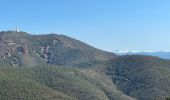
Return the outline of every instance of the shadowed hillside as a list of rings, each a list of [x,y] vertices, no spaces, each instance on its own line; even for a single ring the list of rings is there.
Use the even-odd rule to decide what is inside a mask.
[[[111,76],[113,81],[124,93],[133,97],[135,97],[141,100],[164,100],[170,93],[170,69],[170,60],[164,60],[156,57],[146,56],[135,55],[133,56],[124,56],[118,57],[115,59],[111,60],[108,68],[107,69],[107,75]]]

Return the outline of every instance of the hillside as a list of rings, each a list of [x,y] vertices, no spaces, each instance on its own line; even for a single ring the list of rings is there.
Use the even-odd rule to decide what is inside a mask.
[[[78,40],[62,35],[55,34],[39,35],[32,35],[25,32],[5,31],[1,31],[0,36],[0,99],[5,100],[73,100],[164,100],[165,98],[170,96],[170,60],[161,59],[157,57],[141,55],[129,55],[119,56],[115,54],[108,52],[103,51],[93,47]]]
[[[97,49],[77,40],[68,37],[63,35],[52,34],[46,35],[32,35],[25,32],[4,31],[0,33],[0,57],[1,55],[0,64],[0,89],[1,87],[0,94],[1,99],[6,100],[43,100],[41,99],[50,100],[77,100],[98,100],[123,99],[132,100],[134,99],[124,94],[116,88],[112,82],[109,77],[99,74],[94,70],[86,70],[86,68],[91,68],[99,62],[103,62],[117,55],[110,53]],[[78,69],[82,67],[84,69]]]
[[[0,98],[3,100],[77,100],[115,100],[125,100],[123,99],[130,100],[134,100],[130,97],[125,95],[114,86],[112,82],[109,78],[105,77],[103,77],[99,74],[96,73],[95,75],[90,72],[86,71],[81,71],[75,68],[70,68],[46,65],[44,66],[38,66],[30,68],[26,67],[18,68],[8,67],[4,66],[0,68]]]
[[[168,97],[170,93],[170,68],[170,60],[166,60],[155,57],[150,56],[134,55],[128,56],[122,56],[112,60],[108,63],[109,65],[107,69],[107,74],[112,77],[113,82],[118,86],[120,90],[121,90],[127,95],[137,98],[141,100],[164,100],[166,96],[167,97]]]
[[[13,66],[33,66],[44,63],[50,64],[69,66],[85,67],[89,65],[93,64],[98,61],[100,61],[107,60],[111,58],[116,55],[111,53],[105,52],[101,50],[97,49],[77,40],[68,37],[63,35],[52,34],[46,35],[32,35],[25,32],[6,31],[2,31],[1,33],[0,31],[0,47],[1,45],[0,53],[0,57],[7,61],[8,62]]]

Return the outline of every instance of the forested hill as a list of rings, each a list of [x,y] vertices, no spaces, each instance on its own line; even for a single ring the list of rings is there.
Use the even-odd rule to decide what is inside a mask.
[[[100,50],[78,40],[62,35],[53,34],[41,35],[32,35],[25,32],[6,31],[2,31],[0,34],[0,100],[168,100],[170,96],[170,60],[161,59],[157,57],[141,55],[129,55],[119,56],[115,54],[108,52]]]

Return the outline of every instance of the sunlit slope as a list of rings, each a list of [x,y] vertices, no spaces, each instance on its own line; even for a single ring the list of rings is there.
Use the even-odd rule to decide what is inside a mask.
[[[105,78],[98,74],[97,73],[94,75],[95,72],[88,72],[89,71],[84,72],[84,71],[73,68],[67,68],[63,67],[63,68],[55,66],[46,66],[44,67],[34,67],[30,68],[26,67],[21,68],[5,67],[1,67],[0,70],[0,98],[4,100],[35,100],[44,100],[42,99],[49,100],[80,100],[112,100],[116,99],[122,100],[126,99],[127,100],[134,100],[130,97],[125,95],[117,89],[109,78]],[[90,74],[85,73],[87,72]]]

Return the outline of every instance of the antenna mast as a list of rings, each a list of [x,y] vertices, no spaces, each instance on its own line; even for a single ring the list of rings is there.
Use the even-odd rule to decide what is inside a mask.
[[[19,31],[18,25],[16,25],[16,33],[20,32]]]

